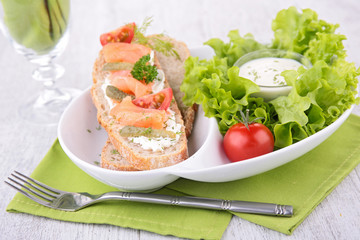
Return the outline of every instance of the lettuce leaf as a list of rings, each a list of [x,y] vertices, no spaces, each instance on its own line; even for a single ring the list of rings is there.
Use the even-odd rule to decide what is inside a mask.
[[[190,56],[185,63],[185,76],[182,84],[180,88],[184,95],[183,100],[184,104],[189,105],[189,106],[200,101],[201,101],[202,97],[201,93],[204,87],[202,80],[207,78],[211,78],[212,74],[216,74],[221,76],[225,74],[228,68],[226,59],[222,59],[215,57],[211,61],[203,60],[199,60],[199,58]]]
[[[331,33],[327,34],[323,33],[318,33],[314,39],[309,42],[309,47],[305,53],[305,57],[307,57],[313,64],[318,61],[322,60],[329,64],[334,60],[338,58],[342,59],[346,57],[346,53],[342,41],[347,39],[344,35]]]
[[[318,19],[318,15],[312,9],[305,9],[299,12],[294,6],[279,12],[272,23],[274,38],[270,45],[259,44],[250,33],[241,38],[237,30],[230,31],[228,35],[229,39],[228,44],[216,38],[210,40],[204,43],[214,49],[216,56],[209,60],[200,60],[191,56],[185,63],[186,74],[180,89],[185,93],[183,101],[188,105],[195,104],[202,104],[206,117],[215,117],[218,121],[220,133],[225,134],[229,127],[238,122],[240,116],[239,111],[250,110],[250,120],[258,117],[262,118],[261,122],[267,126],[274,134],[276,148],[285,147],[314,134],[332,123],[353,104],[359,103],[359,98],[356,97],[358,80],[360,69],[356,69],[355,65],[346,61],[346,52],[342,42],[346,37],[335,32],[339,25],[326,22]],[[264,99],[252,97],[252,94],[260,90],[258,86],[247,78],[238,77],[239,69],[233,66],[237,59],[247,53],[266,48],[283,49],[300,53],[309,59],[313,65],[309,68],[301,67],[297,70],[284,71],[282,75],[288,85],[293,87],[288,96],[282,96],[265,103]]]
[[[294,143],[295,142],[305,139],[308,135],[302,126],[301,126],[296,122],[288,122],[286,123],[276,124],[273,131],[275,140],[275,147],[280,148],[288,146]]]
[[[233,30],[229,32],[228,36],[230,40],[229,43],[224,43],[221,39],[215,38],[211,39],[203,44],[210,46],[213,48],[215,52],[217,57],[222,58],[226,58],[229,66],[233,66],[234,63],[242,56],[250,52],[266,48],[266,46],[255,41],[252,34],[247,34],[243,37],[241,37],[238,30]]]
[[[272,28],[275,37],[272,43],[272,48],[283,49],[303,54],[309,49],[309,45],[312,40],[316,39],[319,33],[330,34],[334,33],[339,26],[338,24],[334,25],[318,19],[317,13],[310,9],[304,9],[301,14],[298,12],[296,7],[290,7],[287,9],[281,10],[277,15],[272,24]]]
[[[311,101],[309,97],[301,97],[296,91],[294,87],[288,96],[281,96],[275,99],[270,102],[274,107],[278,115],[279,120],[281,123],[296,122],[301,126],[308,124],[308,119],[307,114],[304,112],[309,109],[311,104]]]
[[[220,133],[225,134],[229,127],[237,122],[240,117],[240,111],[244,111],[245,108],[252,108],[254,112],[257,108],[257,115],[263,117],[265,122],[270,124],[269,105],[261,99],[251,98],[251,94],[259,91],[259,86],[250,80],[245,78],[239,77],[239,67],[226,67],[228,66],[225,58],[220,59],[216,57],[208,61],[199,59],[195,57],[189,57],[185,64],[186,74],[180,89],[185,93],[184,102],[189,105],[195,104],[201,104],[207,117],[215,117],[218,121]]]

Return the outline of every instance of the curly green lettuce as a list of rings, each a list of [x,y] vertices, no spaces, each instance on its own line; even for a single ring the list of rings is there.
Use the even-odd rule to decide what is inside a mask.
[[[226,58],[227,60],[228,66],[232,66],[236,61],[238,59],[242,56],[250,52],[266,48],[266,46],[257,42],[251,34],[247,34],[242,38],[237,30],[233,30],[228,33],[229,40],[230,39],[229,43],[224,43],[221,39],[215,38],[211,39],[204,43],[205,44],[213,48],[217,57],[222,58]]]
[[[214,49],[215,55],[211,60],[201,60],[191,56],[185,63],[186,74],[180,89],[184,92],[184,103],[190,105],[195,103],[201,104],[207,117],[216,117],[220,131],[223,135],[240,118],[239,112],[249,108],[251,119],[262,117],[260,121],[264,124],[274,133],[276,148],[286,147],[319,131],[334,122],[340,115],[354,104],[359,102],[356,91],[360,69],[356,68],[354,64],[346,61],[346,52],[342,42],[347,37],[334,32],[339,26],[318,19],[317,13],[309,9],[305,9],[300,13],[294,6],[279,12],[272,23],[274,38],[268,46],[256,41],[250,33],[241,38],[237,30],[230,31],[228,35],[229,39],[228,44],[216,38],[210,40],[204,43]],[[248,79],[237,76],[239,72],[238,67],[233,66],[237,59],[250,52],[265,48],[282,49],[300,53],[311,61],[312,67],[308,68],[300,67],[297,71],[291,70],[282,73],[288,85],[293,87],[288,96],[281,96],[267,103],[261,98],[252,97],[251,94],[259,91],[259,87]]]

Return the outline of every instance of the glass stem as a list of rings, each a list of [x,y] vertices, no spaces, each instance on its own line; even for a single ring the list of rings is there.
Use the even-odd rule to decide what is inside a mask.
[[[35,104],[35,105],[39,106],[53,104],[54,101],[65,100],[70,97],[66,94],[64,95],[60,90],[54,87],[55,81],[61,77],[64,73],[64,68],[61,66],[53,63],[51,57],[41,58],[41,61],[35,62],[39,65],[33,72],[32,77],[36,80],[43,83],[43,88],[38,99]]]
[[[45,87],[52,87],[57,79],[61,77],[64,73],[64,68],[59,65],[53,63],[51,58],[46,58],[41,62],[39,62],[39,66],[38,68],[34,70],[33,75],[32,75],[34,79],[43,83]]]

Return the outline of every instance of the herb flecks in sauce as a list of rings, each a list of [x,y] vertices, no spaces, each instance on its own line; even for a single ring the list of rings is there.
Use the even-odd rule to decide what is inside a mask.
[[[240,67],[239,75],[242,77],[247,78],[251,80],[261,86],[282,86],[286,85],[285,79],[281,75],[282,72],[286,70],[296,70],[303,65],[295,60],[291,59],[283,58],[274,58],[271,57],[267,58],[262,58],[253,60],[246,63]]]

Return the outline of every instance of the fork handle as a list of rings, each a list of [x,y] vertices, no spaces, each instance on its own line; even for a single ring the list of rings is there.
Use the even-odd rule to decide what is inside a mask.
[[[268,203],[241,201],[227,200],[208,198],[193,197],[181,196],[175,196],[155,194],[147,193],[125,192],[109,192],[100,196],[97,201],[114,200],[124,200],[138,202],[152,203],[156,204],[173,205],[198,208],[221,210],[226,210],[234,212],[247,213],[278,216],[284,216],[289,217],[293,215],[293,207],[289,205],[283,205]]]

